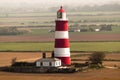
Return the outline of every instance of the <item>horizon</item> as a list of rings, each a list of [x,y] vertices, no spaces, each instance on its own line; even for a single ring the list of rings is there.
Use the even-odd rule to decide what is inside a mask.
[[[100,5],[111,4],[115,3],[113,4],[120,4],[120,0],[103,0],[105,1],[101,0],[96,0],[98,1],[94,0],[87,0],[87,3],[86,0],[73,0],[75,1],[71,0],[65,0],[67,1],[61,0],[55,0],[57,1],[51,0],[43,0],[45,1],[41,0],[33,0],[35,1],[31,0],[11,0],[13,1],[7,0],[3,0],[5,1],[0,1],[0,7],[28,7],[26,6],[30,7],[28,6],[37,7],[35,6],[42,7],[51,7],[63,5],[64,7],[64,5],[71,6],[72,4],[72,7],[81,6],[87,6],[85,5],[91,6]]]
[[[87,0],[87,3],[86,0],[73,0],[75,1],[69,0],[55,0],[57,1],[51,0],[33,0],[35,1],[31,0],[11,0],[13,1],[7,0],[3,0],[5,1],[0,1],[0,13],[10,13],[15,12],[13,13],[20,12],[49,12],[56,11],[61,5],[68,11],[74,11],[72,12],[78,11],[76,12],[83,11],[120,11],[119,9],[120,7],[120,0],[103,0],[105,1],[97,0],[98,1],[94,0]]]

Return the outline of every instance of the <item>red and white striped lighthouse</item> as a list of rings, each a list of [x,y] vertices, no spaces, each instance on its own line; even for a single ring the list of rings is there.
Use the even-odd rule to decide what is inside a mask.
[[[59,10],[57,12],[57,17],[55,31],[55,44],[54,53],[55,57],[61,59],[63,65],[70,65],[71,64],[70,53],[70,47],[69,49],[70,45],[69,42],[68,27],[68,19],[66,17],[66,12],[63,10],[62,5]]]

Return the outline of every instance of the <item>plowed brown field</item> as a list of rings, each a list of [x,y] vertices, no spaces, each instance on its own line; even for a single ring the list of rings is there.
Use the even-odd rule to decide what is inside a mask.
[[[118,34],[79,34],[75,35],[70,35],[70,41],[120,41],[120,35]],[[45,41],[43,42],[50,41],[54,41],[54,37],[55,36],[51,35],[46,36],[48,35],[44,36],[40,35],[41,36],[0,36],[0,42],[41,42]]]
[[[14,58],[16,58],[18,62],[19,61],[34,61],[42,57],[42,56],[41,52],[0,52],[0,66],[4,66],[9,65],[11,64],[11,60]],[[106,59],[115,60],[120,60],[120,53],[113,53],[109,54],[106,54],[106,58],[105,56]],[[88,59],[89,56],[88,55],[84,56],[80,56],[79,55],[80,54],[86,54],[86,53],[71,53],[72,57],[72,59],[84,59],[82,60]],[[116,65],[120,67],[120,61],[111,61],[113,62],[109,61],[107,61],[103,63],[107,66],[112,66]],[[47,57],[50,57],[51,55],[51,53],[47,53]],[[77,61],[75,62],[79,62],[79,63],[84,61]],[[79,56],[76,56],[73,55],[77,55]],[[91,54],[90,52],[89,54]]]

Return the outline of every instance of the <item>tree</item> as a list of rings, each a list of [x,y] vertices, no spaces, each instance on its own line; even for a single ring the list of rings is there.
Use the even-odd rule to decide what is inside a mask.
[[[102,61],[103,61],[105,57],[105,53],[103,52],[94,52],[94,53],[90,55],[89,60],[89,62],[90,60],[92,64],[101,64],[102,66]]]

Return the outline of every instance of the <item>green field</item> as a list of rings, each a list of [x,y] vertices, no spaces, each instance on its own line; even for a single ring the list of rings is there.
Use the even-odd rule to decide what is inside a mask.
[[[120,52],[120,42],[72,42],[70,43],[71,47],[70,45],[71,51],[84,51],[82,52],[86,51],[84,52],[94,51],[98,51],[113,52]],[[54,48],[54,44],[51,42],[47,42],[45,43],[0,43],[0,51],[53,51]]]

